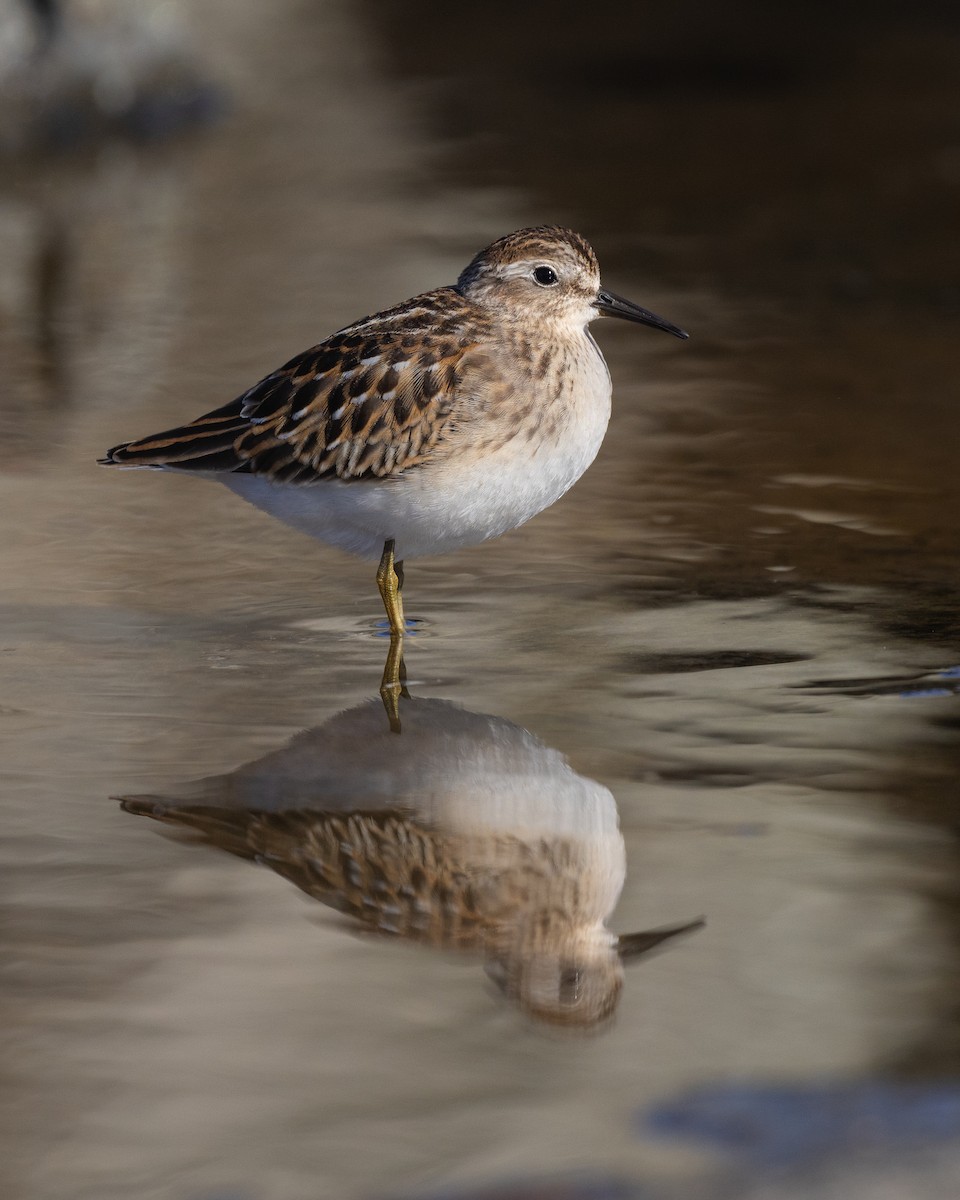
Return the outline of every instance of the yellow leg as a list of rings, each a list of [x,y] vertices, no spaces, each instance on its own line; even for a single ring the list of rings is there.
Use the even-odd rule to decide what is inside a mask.
[[[399,710],[399,698],[409,695],[405,686],[406,672],[402,654],[403,642],[402,634],[392,633],[380,688],[380,696],[389,721],[390,731],[400,734],[401,730]]]
[[[377,583],[386,612],[392,635],[402,636],[404,629],[403,607],[400,593],[403,580],[403,569],[402,562],[396,563],[394,559],[394,539],[389,539],[385,543],[377,574]]]

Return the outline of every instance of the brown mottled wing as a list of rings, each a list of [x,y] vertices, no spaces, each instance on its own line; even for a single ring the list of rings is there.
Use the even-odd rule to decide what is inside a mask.
[[[463,356],[476,344],[479,327],[465,300],[453,289],[441,289],[347,328],[286,363],[236,400],[180,428],[114,447],[102,463],[212,472],[250,472],[286,482],[307,483],[323,478],[357,479],[388,476],[422,463],[456,420]]]
[[[199,832],[204,841],[240,857],[268,866],[313,898],[360,921],[368,931],[447,948],[468,949],[482,944],[484,880],[454,861],[445,840],[399,811],[332,813],[310,810],[272,812],[193,805],[173,805],[146,797],[132,797],[120,801],[124,810]]]

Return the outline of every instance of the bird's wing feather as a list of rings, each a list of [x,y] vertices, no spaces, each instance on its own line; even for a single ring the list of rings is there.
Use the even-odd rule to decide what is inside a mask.
[[[131,797],[120,801],[124,810],[194,831],[206,842],[235,855],[269,867],[316,900],[356,919],[369,931],[445,947],[466,949],[482,941],[484,917],[481,911],[484,884],[455,860],[449,841],[400,810],[336,813],[305,809],[273,812],[192,805],[172,805],[156,797]]]
[[[423,463],[456,419],[464,356],[478,343],[477,320],[467,323],[474,332],[468,336],[463,318],[467,303],[454,289],[441,289],[343,330],[289,361],[232,402],[181,427],[115,447],[101,461],[107,464],[215,472],[239,471],[269,476],[277,481],[307,483],[331,476],[343,479],[382,478]]]

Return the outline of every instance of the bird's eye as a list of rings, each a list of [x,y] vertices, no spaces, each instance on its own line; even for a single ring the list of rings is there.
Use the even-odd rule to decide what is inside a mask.
[[[541,286],[552,286],[558,282],[558,276],[552,267],[544,266],[539,266],[533,270],[533,277],[536,283]]]

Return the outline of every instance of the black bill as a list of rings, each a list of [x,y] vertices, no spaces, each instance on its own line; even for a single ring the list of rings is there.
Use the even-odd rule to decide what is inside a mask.
[[[699,919],[679,925],[623,935],[617,938],[616,948],[621,960],[625,962],[639,957],[649,952],[666,941],[683,934],[696,931],[704,927],[706,921]]]
[[[657,315],[607,290],[600,290],[594,303],[599,312],[605,315],[615,317],[658,328],[681,339],[687,339],[689,335],[677,326],[668,322]]]

